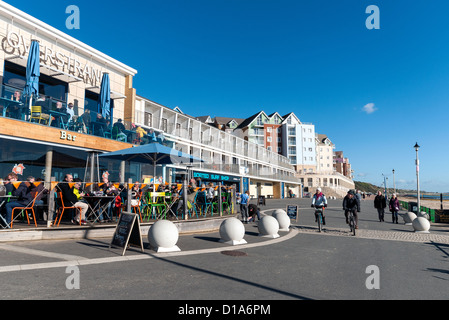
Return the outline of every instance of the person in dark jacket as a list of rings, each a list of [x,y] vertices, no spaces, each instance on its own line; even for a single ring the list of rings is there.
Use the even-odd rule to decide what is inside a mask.
[[[399,205],[399,201],[396,196],[396,194],[393,194],[390,200],[389,205],[389,209],[392,214],[392,222],[398,224],[398,219]]]
[[[7,177],[5,184],[11,185],[6,189],[12,190],[11,195],[18,198],[13,201],[8,202],[5,207],[6,209],[6,222],[10,227],[12,219],[12,212],[15,207],[25,207],[31,204],[33,200],[33,196],[29,191],[29,187],[24,183],[26,182],[21,182],[17,188],[15,188],[13,183],[18,181],[18,176],[14,173],[10,173]]]
[[[353,190],[349,190],[347,194],[343,200],[343,210],[345,211],[346,223],[349,224],[349,214],[350,210],[353,214],[355,219],[355,224],[356,224],[355,228],[358,229],[358,214],[356,213],[360,212],[360,202],[355,195],[354,191]]]
[[[77,215],[73,221],[72,219],[72,223],[79,224],[79,219],[81,219],[81,225],[87,225],[86,218],[86,214],[89,207],[86,203],[79,201],[78,197],[74,192],[74,186],[70,187],[69,183],[73,183],[73,176],[70,174],[66,174],[65,178],[63,182],[58,184],[58,188],[61,192],[65,207],[66,206],[73,206],[81,209],[81,217],[79,216],[79,212],[80,211],[76,210]]]
[[[381,191],[378,191],[376,196],[374,200],[374,207],[377,209],[378,213],[379,220],[380,222],[384,221],[384,210],[386,207],[386,200]]]
[[[259,221],[260,221],[261,217],[260,216],[260,211],[256,204],[249,204],[248,207],[248,214],[250,218],[249,217],[248,221],[252,220],[252,222],[255,222],[256,215]]]

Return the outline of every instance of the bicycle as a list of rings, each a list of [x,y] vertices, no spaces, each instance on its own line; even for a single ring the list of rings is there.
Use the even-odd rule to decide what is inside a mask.
[[[355,219],[353,213],[355,211],[351,210],[347,210],[349,211],[349,222],[350,232],[354,235],[352,236],[356,236],[356,226]]]
[[[318,230],[320,233],[323,229],[324,222],[323,215],[324,207],[320,206],[315,206],[315,214],[318,225]]]

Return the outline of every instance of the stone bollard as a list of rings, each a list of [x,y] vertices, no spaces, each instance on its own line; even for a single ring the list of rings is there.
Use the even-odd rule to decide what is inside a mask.
[[[429,232],[430,228],[430,223],[426,218],[422,217],[418,217],[413,220],[412,224],[415,231],[415,233],[431,233]]]
[[[261,236],[271,238],[276,238],[280,237],[278,233],[279,229],[279,224],[275,217],[269,216],[264,216],[259,222],[258,227],[260,235]]]
[[[245,228],[242,222],[236,218],[230,218],[223,221],[220,226],[219,232],[221,237],[220,241],[231,245],[235,245],[246,244],[247,242],[243,239],[245,234]]]
[[[174,223],[170,221],[166,220],[159,220],[153,224],[150,228],[148,232],[148,240],[152,248],[153,248],[158,252],[174,252],[181,251],[179,247],[176,245],[179,238],[179,233],[178,229]]]
[[[289,228],[291,223],[290,219],[285,211],[281,209],[277,209],[273,211],[272,216],[278,221],[279,225],[279,231],[289,231]]]
[[[417,218],[416,214],[412,212],[407,212],[403,217],[405,225],[412,225],[413,220]]]

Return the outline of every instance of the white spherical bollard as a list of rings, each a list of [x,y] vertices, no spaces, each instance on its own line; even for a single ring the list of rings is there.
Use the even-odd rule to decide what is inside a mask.
[[[406,212],[408,213],[404,214],[403,219],[404,219],[404,223],[407,225],[412,225],[413,220],[417,218],[416,214],[412,212]]]
[[[229,243],[227,244],[235,245],[246,244],[247,242],[243,239],[245,234],[245,228],[243,224],[239,219],[235,218],[230,218],[225,220],[221,223],[219,231],[221,239],[220,242]]]
[[[176,245],[179,238],[179,233],[178,229],[174,223],[170,221],[166,220],[159,220],[151,226],[148,232],[148,240],[151,246],[155,248],[156,252],[172,252],[181,251],[177,245]]]
[[[417,217],[423,217],[427,219],[429,219],[429,217],[428,213],[424,212],[426,211],[421,211],[418,215],[417,213]]]
[[[286,214],[286,211],[282,209],[276,209],[272,212],[272,216],[275,218],[277,218],[277,215],[282,214]]]
[[[275,217],[269,216],[264,216],[259,222],[258,227],[260,235],[260,236],[272,238],[278,238],[279,236],[278,232],[279,230],[279,224]]]
[[[417,218],[413,220],[412,224],[414,229],[416,233],[431,233],[429,232],[430,228],[430,223],[426,218],[422,217],[417,217]]]
[[[291,223],[290,219],[285,211],[281,209],[278,209],[271,215],[278,221],[279,225],[279,231],[289,231],[289,228]]]

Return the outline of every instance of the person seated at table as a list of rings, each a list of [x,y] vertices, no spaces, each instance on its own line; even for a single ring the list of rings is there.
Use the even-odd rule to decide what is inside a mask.
[[[32,176],[29,176],[26,183],[29,189],[29,191],[32,195],[34,200],[34,196],[37,196],[35,203],[35,205],[43,205],[43,201],[42,198],[46,189],[45,188],[43,183],[39,183],[37,186],[33,183],[37,181],[42,181],[42,179],[36,179]]]
[[[172,184],[170,188],[170,191],[173,196],[176,192],[177,195],[178,191],[178,187],[177,184]]]
[[[71,222],[75,224],[79,224],[80,220],[82,225],[87,225],[86,218],[86,214],[89,207],[87,203],[80,201],[84,194],[83,192],[79,193],[80,187],[80,182],[77,180],[76,184],[72,187],[68,184],[73,182],[73,176],[70,174],[66,174],[65,178],[64,178],[63,182],[58,184],[57,187],[61,192],[65,207],[66,206],[73,206],[81,209],[81,217],[78,210],[76,210],[76,216]],[[75,194],[75,187],[78,191],[80,198]],[[77,183],[79,187],[76,188]]]
[[[118,119],[116,123],[113,124],[112,131],[112,138],[115,140],[126,141],[127,139],[127,137],[125,133],[124,132],[126,129],[122,122],[122,119]]]
[[[67,107],[66,112],[68,115],[67,123],[69,124],[72,121],[74,121],[75,112],[74,111],[74,107],[73,103],[69,103]]]
[[[131,189],[131,206],[139,206],[141,202],[142,191],[140,185],[141,184],[137,181],[136,181]]]
[[[60,114],[53,114],[54,121],[52,122],[52,126],[54,127],[63,128],[63,125],[66,124],[69,116],[67,113],[67,108],[63,106],[62,102],[58,101],[57,102],[55,111],[59,113]]]
[[[35,206],[39,206],[36,215],[36,220],[40,217],[44,218],[43,217],[43,209],[42,207],[45,203],[47,193],[48,195],[48,191],[45,187],[43,181],[45,181],[41,178],[35,178],[31,176],[26,179],[30,182],[30,191],[33,197],[36,196]],[[40,182],[37,186],[33,183],[35,182]]]
[[[118,196],[120,192],[117,189],[112,182],[109,181],[107,176],[104,176],[102,186],[98,186],[105,196],[114,196],[114,197]],[[114,207],[115,198],[113,199],[104,199],[102,200],[102,204],[106,204],[107,201],[108,203],[108,207],[106,211],[106,218],[104,218],[103,213],[100,214],[99,219],[100,222],[111,222],[112,220],[112,215]]]
[[[126,209],[128,194],[127,183],[126,185],[120,184],[119,187],[118,192],[119,190],[119,196],[122,202]]]
[[[22,98],[21,93],[20,91],[16,91],[12,94],[11,99],[13,101],[19,102],[21,103],[19,104],[11,104],[8,108],[10,117],[16,119],[20,119],[21,117],[22,106],[20,104],[23,104],[25,100]]]
[[[136,131],[136,135],[137,139],[136,143],[140,143],[141,145],[148,144],[149,139],[148,136],[148,132],[144,130],[144,129],[139,126],[137,126]]]
[[[96,117],[96,121],[93,123],[93,131],[94,135],[102,137],[104,137],[104,135],[107,130],[107,120],[104,118],[103,117],[101,113],[97,113]]]
[[[49,101],[47,100],[45,95],[39,95],[39,97],[35,100],[34,105],[37,106],[41,106],[42,113],[43,112],[48,112],[49,108]]]
[[[44,95],[40,95],[38,99],[35,101],[33,105],[36,106],[40,106],[41,108],[41,112],[40,117],[45,120],[48,121],[50,117],[49,112],[49,104],[47,99],[46,101],[46,96]]]
[[[82,198],[86,195],[85,194],[82,188],[82,181],[80,178],[76,178],[73,180],[75,183],[73,187],[73,192],[77,198],[77,200],[81,202],[86,203],[86,201]]]
[[[3,183],[3,179],[1,177],[0,179],[0,196],[2,196],[6,195],[6,189]]]
[[[82,132],[85,133],[89,133],[89,131],[88,131],[91,126],[91,119],[90,110],[86,108],[84,111],[84,112],[78,119],[79,125],[82,126]]]
[[[175,186],[174,184],[174,189],[172,186],[172,198],[171,200],[173,204],[172,207],[172,211],[177,215],[183,210],[184,202],[182,195],[184,190],[182,187],[179,191],[176,184]]]
[[[214,187],[211,181],[208,185],[206,195],[206,199],[207,197],[208,202],[212,202],[213,198],[214,200],[215,191]]]
[[[147,136],[149,143],[157,142],[156,134],[155,133],[153,129],[150,129],[148,134]]]
[[[25,207],[31,204],[33,200],[33,197],[30,192],[28,187],[25,182],[21,182],[17,188],[14,187],[13,183],[18,181],[18,176],[14,173],[10,173],[7,178],[6,184],[12,185],[12,190],[11,195],[18,198],[12,201],[8,202],[5,207],[6,213],[6,223],[11,226],[12,216],[12,212],[15,207]]]

